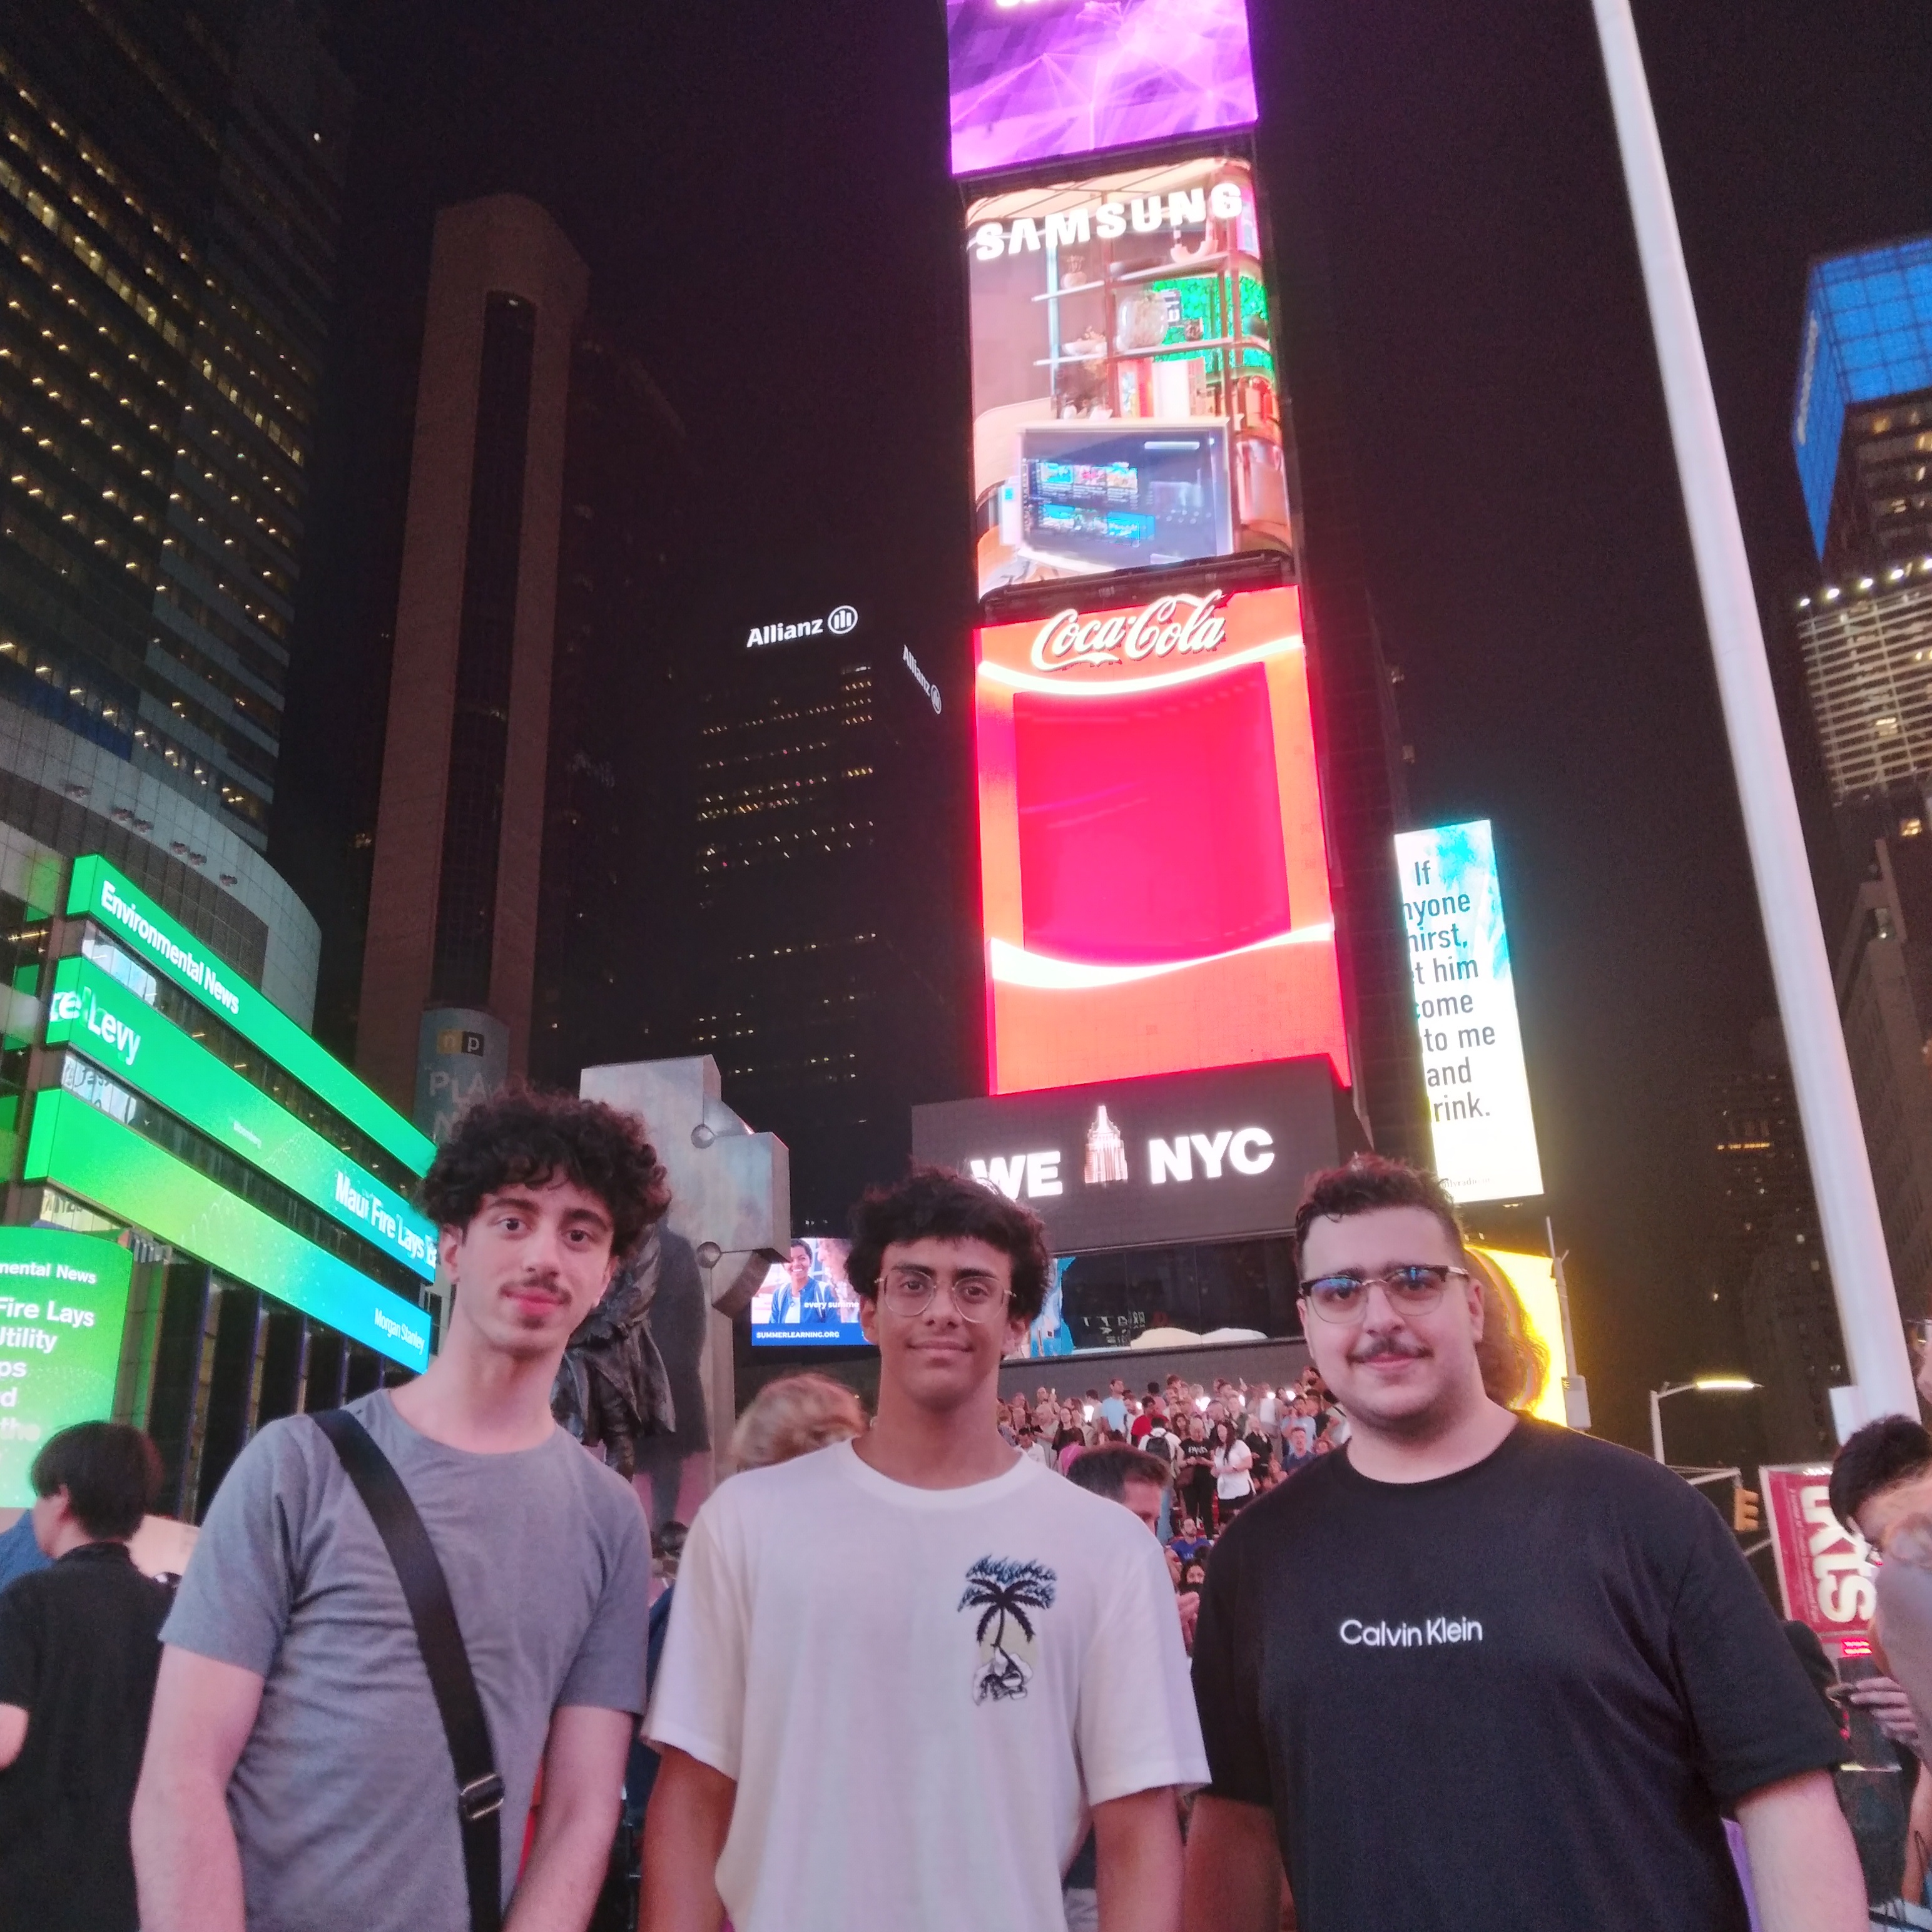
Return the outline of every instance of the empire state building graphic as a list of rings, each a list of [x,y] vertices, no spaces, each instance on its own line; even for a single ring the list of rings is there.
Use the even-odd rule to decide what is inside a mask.
[[[1088,1131],[1083,1177],[1085,1185],[1104,1185],[1126,1181],[1130,1178],[1125,1143],[1119,1129],[1110,1121],[1104,1104],[1097,1109],[1096,1118]]]

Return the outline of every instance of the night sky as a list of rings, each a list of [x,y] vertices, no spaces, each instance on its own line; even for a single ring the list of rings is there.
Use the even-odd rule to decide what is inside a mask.
[[[1402,0],[1334,0],[1276,17],[1258,78],[1264,116],[1294,89],[1309,108],[1375,610],[1399,689],[1414,822],[1495,818],[1551,1204],[1570,1263],[1578,1345],[1602,1432],[1645,1441],[1642,1390],[1657,1378],[1708,1368],[1696,1278],[1706,1234],[1700,1094],[1710,1070],[1748,1060],[1749,1030],[1772,1001],[1587,0],[1492,0],[1475,8]],[[957,194],[945,170],[944,34],[940,0],[818,5],[662,0],[340,0],[337,45],[361,92],[338,341],[273,854],[324,916],[345,887],[348,837],[372,819],[422,293],[436,207],[511,189],[544,202],[592,266],[594,308],[619,320],[686,424],[699,481],[698,584],[770,599],[773,615],[834,591],[897,610],[963,694],[970,616],[966,375]],[[1811,255],[1932,226],[1932,17],[1918,2],[1640,0],[1637,12],[1798,774],[1823,850],[1822,788],[1782,616],[1814,568],[1787,436],[1806,266]],[[337,952],[324,993],[344,1010],[356,962]]]

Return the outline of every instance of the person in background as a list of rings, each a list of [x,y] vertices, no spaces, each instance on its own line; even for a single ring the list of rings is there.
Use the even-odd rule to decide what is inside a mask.
[[[1197,1629],[1193,1671],[1213,1780],[1196,1804],[1188,1846],[1186,1932],[1275,1932],[1286,1863],[1302,1932],[1464,1928],[1487,1932],[1744,1932],[1746,1908],[1723,1827],[1729,1810],[1744,1834],[1763,1932],[1864,1932],[1865,1887],[1831,1779],[1842,1744],[1727,1526],[1702,1496],[1646,1456],[1511,1412],[1485,1394],[1478,1351],[1484,1316],[1454,1205],[1436,1178],[1378,1156],[1315,1176],[1295,1219],[1304,1329],[1316,1363],[1352,1420],[1348,1444],[1241,1515],[1216,1545]]]
[[[1249,1415],[1241,1438],[1251,1454],[1251,1471],[1257,1492],[1267,1486],[1274,1459],[1274,1442],[1256,1414]]]
[[[1052,1470],[1055,1466],[1051,1452],[1040,1440],[1037,1431],[1030,1424],[1022,1431],[1021,1450],[1022,1455],[1039,1464],[1042,1468]]]
[[[1099,1403],[1099,1416],[1109,1430],[1116,1436],[1125,1439],[1129,1424],[1128,1402],[1126,1383],[1122,1378],[1111,1378],[1108,1395]]]
[[[1157,1394],[1150,1393],[1140,1401],[1128,1431],[1130,1442],[1135,1448],[1141,1446],[1159,1418],[1160,1406]]]
[[[980,1932],[1008,1924],[1039,1932],[1060,1918],[1063,1873],[1090,1823],[1113,1932],[1172,1932],[1182,1856],[1174,1793],[1204,1773],[1168,1581],[1155,1544],[1120,1511],[1043,1472],[1003,1444],[992,1420],[1001,1360],[1018,1349],[1042,1303],[1049,1264],[1039,1219],[1015,1202],[954,1174],[921,1168],[855,1210],[850,1272],[879,1361],[878,1414],[868,1435],[722,1484],[698,1513],[683,1558],[663,1669],[645,1730],[664,1758],[646,1827],[644,1932],[715,1932],[724,1912],[740,1932]]]
[[[160,1633],[170,1602],[166,1588],[136,1572],[127,1549],[160,1483],[160,1460],[145,1434],[121,1424],[92,1421],[60,1431],[41,1445],[30,1471],[37,1500],[27,1518],[49,1567],[20,1579],[0,1597],[0,1932],[134,1932],[139,1922],[128,1825],[160,1656]]]
[[[1207,1565],[1204,1558],[1198,1556],[1184,1564],[1181,1588],[1184,1593],[1192,1594],[1198,1598],[1206,1588]]]
[[[1075,1463],[1070,1479],[1094,1495],[1124,1507],[1158,1537],[1172,1475],[1159,1460],[1130,1448],[1091,1450]],[[1067,1932],[1098,1932],[1101,1924],[1097,1888],[1095,1839],[1090,1831],[1065,1876],[1064,1898]],[[1177,1592],[1175,1598],[1184,1646],[1191,1649],[1199,1599],[1198,1592]]]
[[[1304,1420],[1298,1418],[1292,1421],[1285,1432],[1282,1460],[1283,1467],[1292,1472],[1314,1460],[1318,1446],[1310,1442],[1310,1424]]]
[[[40,1550],[34,1535],[32,1510],[24,1510],[11,1526],[0,1535],[0,1591],[3,1591],[16,1578],[48,1567],[50,1561]]]
[[[1249,1502],[1254,1492],[1252,1454],[1231,1421],[1222,1421],[1216,1425],[1213,1458],[1217,1522],[1224,1526]]]
[[[1832,1510],[1844,1528],[1863,1537],[1882,1558],[1876,1570],[1876,1646],[1888,1675],[1864,1681],[1849,1694],[1852,1700],[1868,1706],[1895,1738],[1903,1732],[1888,1694],[1895,1685],[1908,1699],[1918,1752],[1932,1736],[1932,1436],[1917,1420],[1895,1415],[1866,1424],[1844,1443],[1834,1461],[1828,1491]],[[1932,1779],[1922,1766],[1912,1797],[1908,1826],[1909,1866],[1918,1880],[1910,1896],[1916,1904],[1924,1895],[1925,1848],[1932,1844]],[[1922,1394],[1928,1372],[1921,1366]]]
[[[1212,1521],[1216,1489],[1213,1445],[1208,1442],[1206,1426],[1198,1412],[1189,1419],[1186,1435],[1180,1444],[1178,1478],[1183,1504],[1186,1514],[1204,1527]]]
[[[516,1894],[512,1928],[580,1926],[604,1882],[619,1824],[626,1753],[642,1706],[651,1551],[638,1493],[554,1420],[549,1396],[568,1339],[670,1202],[664,1172],[635,1117],[577,1096],[512,1088],[466,1108],[420,1188],[453,1298],[441,1348],[422,1376],[348,1404],[413,1502],[447,1582],[501,1778],[500,1902]],[[260,1430],[223,1478],[170,1615],[132,1830],[144,1932],[242,1932],[242,1927],[353,1927],[356,1932],[429,1932],[469,1923],[470,1886],[449,1745],[400,1581],[370,1512],[315,1418],[297,1414]],[[520,1876],[518,1854],[540,1766],[545,1798]]]
[[[765,1384],[740,1414],[730,1442],[731,1466],[736,1472],[772,1466],[830,1444],[863,1434],[868,1425],[862,1403],[854,1390],[831,1377],[813,1371],[784,1376]]]

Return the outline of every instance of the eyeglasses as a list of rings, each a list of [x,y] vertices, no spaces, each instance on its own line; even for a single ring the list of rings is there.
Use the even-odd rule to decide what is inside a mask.
[[[938,1277],[927,1270],[896,1266],[888,1272],[883,1282],[881,1298],[884,1306],[896,1316],[913,1318],[926,1312],[940,1284]],[[964,1321],[978,1323],[1010,1298],[1010,1289],[1000,1286],[991,1276],[968,1274],[952,1276],[948,1290],[953,1307]]]
[[[1344,1273],[1319,1277],[1303,1285],[1302,1297],[1322,1320],[1336,1324],[1353,1323],[1364,1318],[1371,1288],[1379,1285],[1394,1311],[1400,1315],[1421,1315],[1435,1308],[1440,1302],[1446,1283],[1453,1277],[1466,1282],[1471,1279],[1468,1271],[1457,1266],[1411,1263],[1371,1276]]]

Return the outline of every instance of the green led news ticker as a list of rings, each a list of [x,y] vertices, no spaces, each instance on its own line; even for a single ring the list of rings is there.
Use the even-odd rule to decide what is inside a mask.
[[[22,1179],[46,1181],[82,1198],[108,1216],[130,1223],[416,1370],[428,1366],[429,1321],[424,1312],[108,1116],[60,1089],[48,1089],[35,1095]]]
[[[28,1474],[34,1457],[48,1437],[74,1423],[111,1418],[132,1264],[130,1254],[112,1240],[60,1230],[0,1228],[0,1508],[26,1507],[34,1500]]]
[[[437,1230],[408,1203],[92,962],[76,956],[60,962],[48,1005],[47,1045],[71,1044],[120,1082],[140,1091],[428,1280],[436,1274]]]
[[[98,855],[76,860],[70,880],[68,914],[91,916],[118,942],[158,968],[416,1174],[426,1173],[436,1152],[434,1143],[381,1099],[262,994]]]

